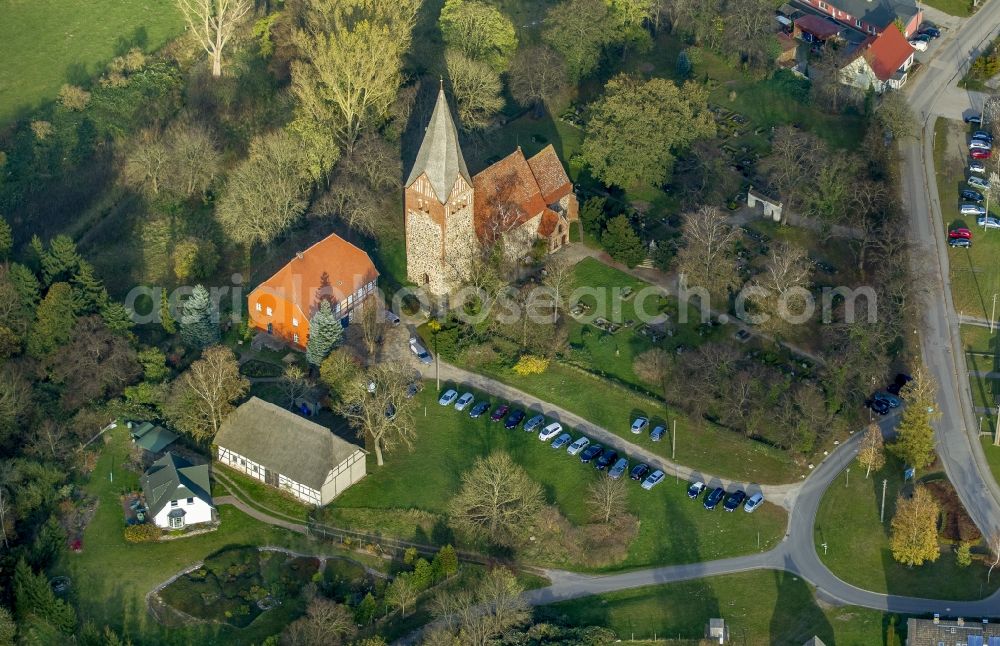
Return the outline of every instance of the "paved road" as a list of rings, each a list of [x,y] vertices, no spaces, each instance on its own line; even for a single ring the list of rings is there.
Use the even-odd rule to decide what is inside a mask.
[[[936,115],[944,111],[949,118],[958,118],[972,107],[961,99],[962,91],[953,88],[974,55],[996,35],[1000,21],[1000,2],[991,1],[958,29],[947,33],[932,60],[906,87],[909,102],[919,124],[919,137],[906,139],[900,146],[902,158],[902,196],[911,218],[909,229],[913,245],[913,271],[925,288],[926,296],[921,344],[924,361],[939,384],[938,400],[941,419],[936,423],[937,449],[947,474],[976,524],[987,536],[1000,529],[1000,489],[990,473],[978,436],[978,426],[968,387],[967,372],[950,287],[949,263],[933,162],[934,124]]]

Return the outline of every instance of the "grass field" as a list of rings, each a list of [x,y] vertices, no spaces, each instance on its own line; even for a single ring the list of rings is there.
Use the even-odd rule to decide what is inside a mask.
[[[218,480],[213,478],[212,489],[212,496],[232,494],[265,512],[274,515],[279,515],[299,521],[307,521],[312,508],[284,493],[257,480],[251,478],[215,460],[212,465],[213,472],[217,473],[221,471],[223,475],[234,483],[239,491],[230,491],[229,487]]]
[[[586,488],[594,478],[605,476],[562,450],[556,451],[523,430],[505,430],[502,425],[483,418],[472,420],[467,413],[439,406],[433,387],[425,388],[416,403],[418,434],[414,451],[397,450],[388,455],[385,467],[378,468],[370,455],[368,476],[339,497],[326,511],[336,521],[375,527],[409,538],[447,540],[449,532],[442,523],[451,497],[460,489],[462,473],[471,467],[475,459],[496,450],[505,450],[541,484],[548,502],[556,504],[571,522],[578,525],[589,522]],[[651,491],[642,490],[637,483],[629,481],[629,512],[639,518],[639,533],[624,562],[611,566],[607,570],[707,560],[757,551],[759,535],[761,551],[774,546],[784,535],[787,514],[776,506],[766,505],[753,514],[710,512],[686,498],[686,483],[669,479]],[[557,562],[557,566],[574,569],[587,568],[586,562]]]
[[[715,577],[596,596],[538,608],[536,617],[564,621],[574,625],[598,625],[610,627],[622,641],[664,639],[692,640],[683,643],[699,643],[710,618],[723,617],[728,625],[732,643],[749,645],[802,644],[816,635],[827,644],[880,645],[884,643],[889,619],[879,611],[855,607],[820,607],[814,600],[810,586],[795,576],[781,572],[761,571]]]
[[[964,17],[972,15],[972,0],[924,0],[925,4],[953,16]]]
[[[953,553],[943,552],[935,562],[912,568],[905,567],[895,562],[890,554],[888,541],[890,522],[895,510],[895,501],[903,485],[903,465],[891,456],[885,468],[866,479],[860,465],[852,464],[849,478],[845,473],[827,489],[820,506],[815,527],[815,540],[820,557],[831,571],[846,582],[870,591],[933,598],[960,599],[976,599],[997,588],[1000,583],[997,579],[986,585],[986,568],[977,563],[965,569],[957,567]],[[884,524],[878,520],[883,478],[888,480]]]
[[[6,61],[0,68],[0,125],[53,98],[63,83],[84,84],[118,53],[131,46],[139,46],[148,51],[155,49],[182,30],[183,22],[173,3],[167,0],[92,0],[88,2],[49,0],[0,0],[0,60]]]

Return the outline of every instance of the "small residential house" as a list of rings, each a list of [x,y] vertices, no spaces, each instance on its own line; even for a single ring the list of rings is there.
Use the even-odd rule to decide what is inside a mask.
[[[158,527],[166,529],[178,529],[197,524],[211,522],[214,518],[214,506],[210,492],[209,465],[193,465],[185,459],[168,452],[154,462],[141,478],[141,484],[149,516]]]
[[[248,297],[249,319],[250,325],[301,349],[305,348],[308,340],[309,322],[323,300],[328,300],[336,314],[347,324],[361,303],[375,292],[379,274],[367,253],[334,233],[299,253],[276,273],[253,290]]]
[[[142,422],[131,427],[130,432],[130,436],[134,443],[146,451],[152,454],[160,453],[176,441],[178,437],[175,433],[158,425],[154,425],[149,422]]]
[[[808,7],[860,32],[871,35],[878,35],[898,21],[903,25],[903,33],[907,39],[911,37],[917,32],[923,19],[923,12],[917,5],[916,0],[795,0],[801,4]]]
[[[965,620],[959,617],[956,621],[941,620],[936,614],[934,619],[923,619],[911,618],[907,620],[907,631],[906,646],[1000,646],[1000,623],[994,623],[987,620]]]
[[[287,492],[304,502],[319,506],[327,504],[366,475],[365,451],[361,447],[337,437],[327,428],[274,404],[253,397],[226,418],[215,438],[217,460],[223,464],[269,485]]]
[[[895,26],[891,26],[877,36],[871,37],[859,46],[841,69],[841,82],[857,88],[863,92],[872,87],[876,93],[880,94],[890,89],[899,89],[906,83],[909,70],[913,64],[915,51]]]

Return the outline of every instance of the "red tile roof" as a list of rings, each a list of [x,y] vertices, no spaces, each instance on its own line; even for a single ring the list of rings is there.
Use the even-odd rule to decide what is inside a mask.
[[[542,196],[546,204],[552,204],[557,202],[572,191],[572,185],[551,143],[531,158],[527,162],[538,185]]]
[[[551,236],[560,220],[560,216],[554,211],[552,209],[546,208],[543,213],[543,215],[538,228],[538,235],[542,237],[547,237]]]
[[[541,213],[546,206],[537,182],[522,151],[519,147],[515,152],[487,168],[473,177],[475,214],[475,227],[480,240],[487,241],[495,238],[500,234],[511,231]]]
[[[276,273],[256,288],[254,292],[268,288],[288,302],[307,319],[313,314],[313,308],[322,296],[329,294],[335,303],[345,298],[376,278],[379,274],[367,253],[334,233],[297,255]]]
[[[859,48],[875,74],[882,81],[888,81],[915,51],[895,25],[891,23],[881,34],[865,41]]]
[[[814,35],[821,40],[825,40],[839,33],[841,29],[839,25],[823,17],[812,14],[806,14],[794,20],[794,25],[800,29]]]

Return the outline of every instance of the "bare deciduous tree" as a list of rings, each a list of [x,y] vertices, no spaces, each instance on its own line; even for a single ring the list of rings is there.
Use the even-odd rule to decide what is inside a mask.
[[[209,440],[215,436],[223,420],[233,409],[233,402],[246,394],[249,389],[249,381],[240,374],[236,357],[230,349],[223,346],[216,346],[205,349],[201,359],[192,364],[188,370],[173,383],[171,395],[166,407],[166,414],[176,427],[200,441]]]
[[[413,606],[418,595],[418,591],[411,577],[406,573],[400,573],[391,583],[386,590],[385,598],[386,602],[398,608],[402,616],[406,616],[406,609]]]
[[[411,411],[412,403],[405,395],[412,376],[412,370],[402,363],[386,362],[372,367],[343,387],[341,393],[342,400],[336,409],[373,449],[379,466],[384,465],[383,452],[401,445],[410,448],[416,433]]]
[[[511,545],[521,538],[523,528],[532,521],[542,505],[542,492],[540,486],[504,452],[497,451],[484,458],[478,458],[474,466],[462,476],[463,486],[450,505],[451,522],[460,530],[500,545]]]
[[[625,480],[621,478],[613,479],[602,475],[588,487],[588,498],[591,508],[592,518],[599,522],[610,523],[612,519],[619,517],[624,513],[627,499],[627,490]]]
[[[212,75],[217,78],[221,76],[223,51],[236,32],[241,22],[254,5],[250,0],[174,0],[187,22],[188,27],[195,36],[198,42],[210,57],[212,62]]]
[[[730,226],[724,216],[714,207],[702,207],[696,212],[685,214],[682,232],[685,245],[678,252],[676,261],[678,270],[689,288],[703,288],[714,298],[724,302],[730,289],[736,288],[739,284],[739,276],[736,264],[736,253],[735,244],[740,235],[739,231]]]
[[[868,478],[872,470],[879,471],[885,464],[884,444],[881,430],[876,423],[872,423],[868,427],[858,452],[858,461],[866,470],[866,479]]]
[[[534,107],[537,115],[541,113],[542,108],[547,107],[552,111],[556,109],[565,101],[568,91],[568,78],[565,62],[560,54],[546,45],[536,45],[520,49],[512,60],[509,75],[510,91],[515,100],[525,108]]]
[[[159,193],[160,185],[167,176],[170,157],[166,147],[157,134],[151,131],[145,131],[139,136],[126,156],[123,165],[123,178],[127,184],[142,189],[155,196]]]
[[[435,613],[444,624],[440,635],[435,636],[435,644],[459,643],[472,646],[487,646],[491,640],[505,631],[522,624],[530,619],[530,611],[522,596],[523,588],[511,572],[505,568],[499,567],[489,571],[475,589],[443,593],[435,599]]]
[[[401,173],[401,166],[400,153],[397,146],[392,146],[383,138],[376,133],[366,133],[361,136],[350,155],[344,162],[346,171],[363,179],[366,185],[373,190],[378,190],[397,187],[400,181]]]
[[[278,383],[278,384],[285,396],[289,406],[294,406],[296,401],[308,395],[312,389],[313,384],[303,369],[296,364],[291,364],[286,367]]]
[[[575,267],[565,254],[556,254],[548,257],[545,266],[543,284],[551,291],[553,304],[553,323],[557,322],[559,309],[564,307],[575,282]]]
[[[173,124],[167,130],[164,138],[169,154],[168,174],[164,181],[164,186],[175,194],[189,197],[206,191],[218,172],[221,161],[221,155],[214,137],[207,127],[200,123],[184,120]]]
[[[367,353],[370,361],[374,360],[377,349],[381,342],[386,325],[385,310],[381,298],[381,294],[376,293],[365,300],[362,305],[359,318],[362,335]]]
[[[752,279],[751,285],[754,289],[748,299],[760,313],[768,317],[759,324],[764,328],[776,332],[786,329],[795,319],[808,313],[808,289],[811,279],[813,267],[804,248],[796,245],[784,244],[776,244],[772,250],[763,270]]]
[[[489,125],[495,116],[503,106],[502,89],[502,82],[499,74],[487,64],[470,58],[458,51],[447,51],[445,55],[445,65],[455,99],[460,125],[467,130],[480,130]]]
[[[988,547],[993,560],[990,564],[987,577],[987,582],[988,584],[993,570],[997,565],[1000,565],[1000,532],[996,532],[989,538]]]
[[[306,610],[306,615],[289,624],[281,636],[281,645],[286,646],[337,646],[355,634],[357,630],[353,617],[349,609],[345,606],[323,597],[317,596],[310,601]]]

